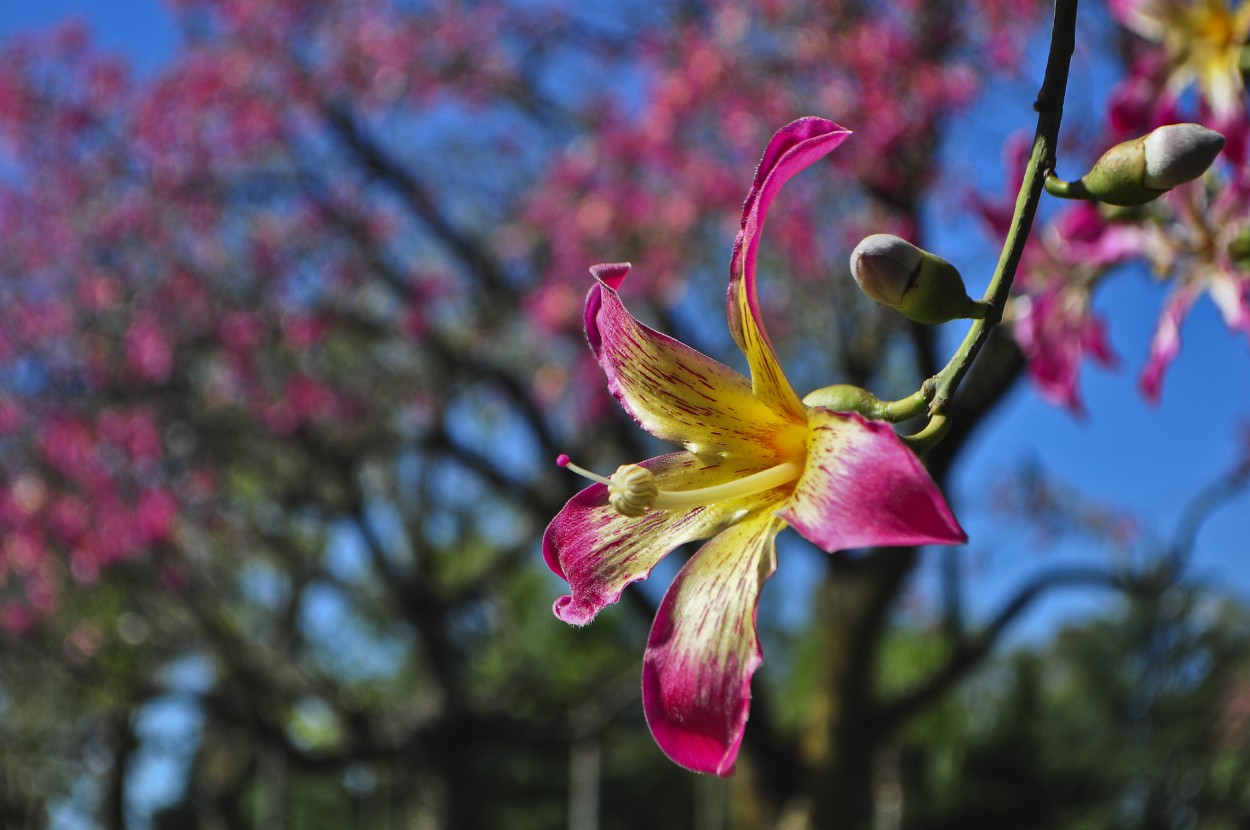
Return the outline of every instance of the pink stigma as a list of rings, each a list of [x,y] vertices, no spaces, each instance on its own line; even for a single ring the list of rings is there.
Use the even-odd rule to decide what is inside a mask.
[[[570,463],[570,458],[565,454],[561,454],[557,456],[556,463],[558,467],[564,467]]]

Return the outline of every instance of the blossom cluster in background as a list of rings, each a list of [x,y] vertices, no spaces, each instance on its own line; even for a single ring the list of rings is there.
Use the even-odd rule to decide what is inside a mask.
[[[527,377],[506,392],[576,424],[605,416],[594,365],[579,352],[586,265],[609,257],[632,256],[649,275],[634,288],[645,299],[668,306],[705,262],[706,242],[724,239],[740,196],[741,175],[776,126],[816,109],[859,124],[857,142],[839,161],[843,189],[797,187],[770,230],[789,275],[809,282],[822,275],[830,254],[850,245],[850,230],[830,233],[830,210],[870,209],[883,227],[907,228],[932,172],[924,167],[936,124],[972,101],[986,67],[1038,19],[1034,3],[983,2],[961,19],[937,19],[923,3],[871,10],[828,0],[768,3],[754,9],[717,1],[699,15],[622,9],[635,34],[622,38],[612,23],[557,8],[538,12],[504,2],[432,3],[416,14],[383,2],[228,2],[180,0],[168,4],[186,40],[173,61],[140,78],[123,58],[96,49],[85,26],[73,22],[7,43],[0,81],[0,273],[3,434],[0,618],[19,628],[56,606],[57,584],[90,579],[114,561],[177,551],[190,528],[239,528],[241,472],[289,443],[320,453],[359,454],[377,434],[439,436],[449,406],[442,382],[454,359],[488,379],[514,354],[528,357]],[[581,71],[614,78],[612,85],[533,83],[536,61],[553,80]],[[466,217],[491,229],[464,233]],[[500,314],[516,307],[521,328]]]
[[[1087,359],[1109,367],[1119,361],[1106,340],[1107,321],[1091,305],[1098,283],[1120,265],[1133,261],[1145,263],[1157,279],[1170,284],[1148,355],[1141,361],[1140,390],[1147,400],[1159,402],[1168,366],[1180,351],[1183,322],[1195,301],[1208,296],[1229,328],[1250,336],[1250,168],[1245,165],[1250,122],[1242,73],[1242,57],[1250,37],[1250,4],[1225,0],[1112,0],[1108,8],[1128,33],[1127,73],[1112,89],[1099,149],[1147,133],[1161,125],[1191,120],[1217,130],[1227,138],[1222,159],[1201,179],[1171,191],[1156,202],[1132,211],[1078,204],[1058,210],[1043,227],[1037,228],[1022,265],[1011,315],[1036,388],[1047,400],[1081,413],[1080,369]],[[1002,207],[982,211],[996,236],[1004,230]],[[1022,170],[1022,154],[1010,163],[1011,169]]]

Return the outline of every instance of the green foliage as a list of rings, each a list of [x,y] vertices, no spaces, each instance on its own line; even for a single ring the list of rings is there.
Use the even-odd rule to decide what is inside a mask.
[[[901,740],[906,828],[913,830],[1024,828],[1179,830],[1195,827],[1234,830],[1250,819],[1250,782],[1244,774],[1250,761],[1250,731],[1230,718],[1234,702],[1246,697],[1248,615],[1244,609],[1176,591],[1135,601],[1106,618],[1068,628],[1040,651],[1021,650],[985,668],[966,691],[920,718]]]

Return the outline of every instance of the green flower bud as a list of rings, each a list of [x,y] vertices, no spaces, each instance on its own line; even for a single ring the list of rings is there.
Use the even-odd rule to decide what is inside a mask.
[[[1159,127],[1146,136],[1120,143],[1109,149],[1077,184],[1070,195],[1079,198],[1090,198],[1113,205],[1130,206],[1145,204],[1168,190],[1199,177],[1208,169],[1223,148],[1225,140],[1221,134],[1197,124],[1185,123]]]
[[[956,268],[947,261],[896,236],[885,234],[874,234],[861,241],[852,252],[850,262],[852,274],[863,291],[875,301],[900,312],[912,320],[924,324],[935,324],[957,319],[981,316],[975,302],[968,296],[961,276]]]

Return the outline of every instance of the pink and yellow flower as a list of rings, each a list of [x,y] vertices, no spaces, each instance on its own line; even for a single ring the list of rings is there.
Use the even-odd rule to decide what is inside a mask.
[[[1147,40],[1163,44],[1167,57],[1167,92],[1176,98],[1193,83],[1220,125],[1245,111],[1243,81],[1241,67],[1242,53],[1250,36],[1250,2],[1230,3],[1226,0],[1109,0],[1112,13],[1128,28]]]
[[[1144,229],[1143,253],[1158,278],[1173,280],[1174,289],[1165,302],[1151,345],[1149,357],[1140,378],[1140,387],[1148,400],[1158,402],[1166,369],[1179,352],[1181,326],[1194,302],[1204,293],[1210,297],[1230,330],[1250,333],[1250,270],[1247,266],[1246,241],[1250,236],[1250,217],[1246,216],[1245,205],[1250,202],[1250,175],[1243,173],[1232,181],[1219,183],[1203,179],[1175,189],[1164,197],[1173,211],[1174,221],[1163,223],[1147,223]]]
[[[547,527],[543,551],[549,567],[568,582],[571,592],[554,603],[558,618],[581,626],[618,599],[626,585],[645,578],[662,557],[686,542],[709,539],[682,568],[660,605],[645,650],[642,685],[644,710],[655,741],[672,760],[694,771],[731,774],[748,717],[751,677],[763,659],[754,627],[758,595],[776,565],[774,537],[789,524],[825,551],[880,545],[959,544],[967,539],[926,469],[888,424],[802,402],[784,375],[763,326],[756,294],[755,268],[761,232],[770,205],[786,181],[836,148],[850,133],[830,121],[805,117],[778,131],[766,149],[747,200],[732,258],[728,305],[729,326],[749,365],[749,378],[638,322],[625,308],[617,292],[630,267],[626,264],[597,265],[585,309],[586,334],[615,398],[648,432],[685,449],[621,468],[608,479],[569,467],[598,481],[572,498]]]

